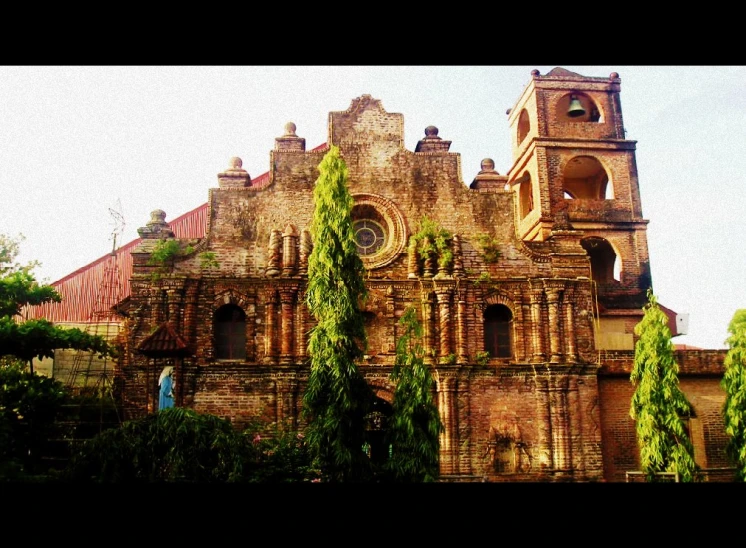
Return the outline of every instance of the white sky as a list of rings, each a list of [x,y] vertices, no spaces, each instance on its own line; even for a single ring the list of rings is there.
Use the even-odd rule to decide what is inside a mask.
[[[252,179],[269,170],[269,154],[287,122],[293,121],[308,150],[327,141],[328,112],[346,110],[353,99],[367,93],[380,100],[385,111],[404,114],[405,148],[413,150],[429,124],[437,126],[441,138],[452,141],[450,151],[460,153],[464,184],[471,183],[484,157],[494,158],[497,171],[505,175],[512,164],[506,109],[513,107],[536,68],[544,75],[557,65],[522,66],[0,66],[0,235],[25,235],[20,261],[40,260],[37,279],[53,282],[111,252],[116,224],[110,209],[122,214],[125,224],[119,244],[134,240],[154,209],[164,209],[169,221],[207,202],[209,189],[217,186],[217,174],[227,169],[230,157],[239,156]],[[586,76],[607,77],[612,71],[620,74],[622,111],[628,139],[637,141],[637,161],[644,219],[648,219],[648,242],[654,291],[662,305],[689,316],[688,335],[676,337],[673,342],[708,348],[726,348],[727,327],[736,309],[746,308],[746,77],[745,66],[560,66]]]

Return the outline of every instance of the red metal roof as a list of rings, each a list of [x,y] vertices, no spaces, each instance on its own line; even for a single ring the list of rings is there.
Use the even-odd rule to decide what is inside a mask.
[[[49,303],[24,309],[21,315],[30,319],[45,318],[50,321],[58,323],[95,321],[102,311],[130,295],[130,278],[133,266],[131,252],[140,242],[138,238],[118,248],[114,253],[110,253],[50,284],[58,291],[62,298],[61,303]],[[176,238],[201,238],[205,236],[208,216],[208,204],[206,203],[197,208],[180,216],[168,223]]]

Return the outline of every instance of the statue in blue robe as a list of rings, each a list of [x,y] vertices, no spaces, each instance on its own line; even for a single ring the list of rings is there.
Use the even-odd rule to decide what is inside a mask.
[[[166,366],[161,373],[159,380],[159,410],[169,408],[174,406],[173,377],[173,366]]]

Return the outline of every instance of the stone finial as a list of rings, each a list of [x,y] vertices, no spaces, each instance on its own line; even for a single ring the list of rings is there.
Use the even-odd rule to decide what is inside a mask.
[[[419,141],[415,150],[415,152],[448,152],[452,141],[446,141],[437,135],[439,131],[436,126],[430,125],[425,128],[425,138]]]
[[[480,165],[481,169],[469,187],[472,189],[486,189],[501,190],[505,189],[507,182],[507,176],[502,176],[494,169],[495,165],[494,161],[490,158],[484,158]]]
[[[616,72],[612,72],[610,75],[610,79],[612,80],[617,79],[619,78],[619,74]]]
[[[240,188],[250,186],[251,182],[248,172],[242,168],[242,159],[239,157],[231,157],[229,161],[229,166],[224,173],[218,173],[218,180],[220,188]]]
[[[151,219],[147,223],[145,227],[138,228],[139,235],[144,239],[150,239],[168,237],[174,237],[174,234],[165,220],[166,212],[160,209],[156,209],[151,212]]]
[[[435,126],[430,125],[426,127],[424,131],[426,136],[426,139],[441,139],[438,135],[439,129]]]
[[[530,74],[535,77],[536,77],[540,75],[540,71],[537,69],[533,69]]]
[[[495,170],[495,165],[494,161],[490,158],[486,158],[482,160],[480,165],[481,169],[480,173],[485,172],[493,172],[497,173]]]
[[[296,133],[297,128],[295,123],[291,122],[287,122],[284,127],[285,132],[282,137],[277,137],[276,139],[275,150],[282,151],[296,151],[301,152],[305,151],[305,138],[298,137]]]

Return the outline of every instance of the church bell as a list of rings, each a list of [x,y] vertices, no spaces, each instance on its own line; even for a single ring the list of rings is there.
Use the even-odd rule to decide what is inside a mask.
[[[575,118],[584,115],[586,112],[581,103],[575,95],[571,95],[570,105],[567,112],[567,116]]]

